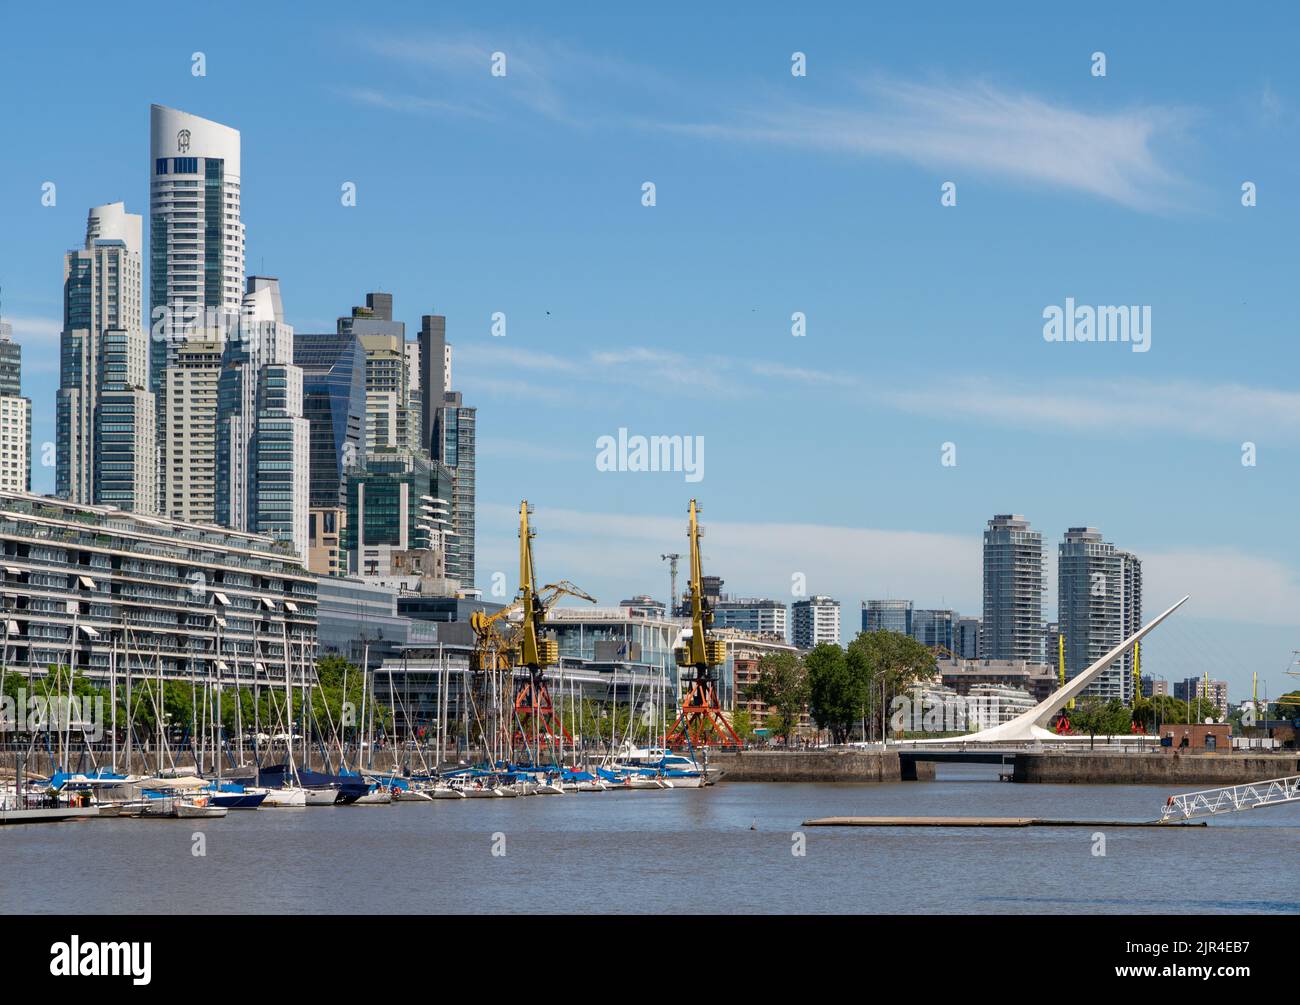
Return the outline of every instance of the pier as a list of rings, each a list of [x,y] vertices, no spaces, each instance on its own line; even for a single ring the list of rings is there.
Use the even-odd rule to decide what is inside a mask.
[[[1003,828],[1048,827],[1128,828],[1137,827],[1204,826],[1204,821],[1171,824],[1160,821],[1090,820],[1052,819],[1017,817],[955,817],[947,816],[913,817],[909,816],[877,817],[838,816],[807,820],[801,825],[807,827],[999,827]]]

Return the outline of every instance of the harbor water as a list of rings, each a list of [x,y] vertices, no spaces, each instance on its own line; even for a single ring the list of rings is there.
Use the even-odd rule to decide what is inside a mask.
[[[1226,815],[1201,828],[802,828],[803,820],[828,816],[1004,816],[1110,820],[1155,820],[1170,791],[1156,786],[1008,785],[986,766],[941,766],[934,782],[877,784],[722,783],[706,790],[614,792],[526,798],[235,812],[220,820],[103,819],[0,829],[0,911],[7,913],[469,913],[518,912],[690,914],[694,913],[1300,913],[1300,897],[1276,870],[1300,849],[1300,803]]]

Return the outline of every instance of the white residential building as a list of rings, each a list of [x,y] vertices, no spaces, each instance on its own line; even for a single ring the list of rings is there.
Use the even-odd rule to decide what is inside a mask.
[[[798,649],[810,649],[822,643],[839,644],[841,636],[840,607],[839,601],[827,596],[815,596],[792,603],[791,607],[792,619],[792,642]]]

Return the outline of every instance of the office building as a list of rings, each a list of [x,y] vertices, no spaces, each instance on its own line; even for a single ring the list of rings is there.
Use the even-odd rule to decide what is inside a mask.
[[[337,323],[337,334],[357,336],[365,356],[365,433],[367,454],[377,450],[418,449],[420,413],[412,407],[409,391],[407,348],[404,323],[393,319],[393,299],[391,293],[366,293],[366,305],[353,307],[350,316],[340,317]]]
[[[55,495],[75,502],[112,505],[142,513],[157,512],[157,459],[155,397],[148,389],[149,344],[143,324],[142,219],[119,202],[94,207],[89,211],[84,246],[67,252],[64,262],[64,319],[60,342],[60,385],[56,395]]]
[[[421,453],[408,450],[389,450],[370,453],[365,469],[353,469],[348,474],[346,518],[343,533],[349,575],[372,579],[412,576],[419,578],[427,571],[444,570],[443,579],[456,580],[446,560],[453,535],[449,502],[452,478],[446,467]],[[434,559],[431,566],[410,557],[409,553],[437,551],[442,561]]]
[[[885,630],[911,636],[913,629],[913,603],[909,600],[866,600],[861,604],[861,631],[868,632]]]
[[[433,433],[433,459],[446,467],[451,476],[451,529],[446,560],[449,577],[460,582],[463,588],[472,589],[475,583],[476,569],[475,549],[476,477],[476,408],[464,405],[460,392],[445,393],[443,404],[435,411]]]
[[[788,612],[785,603],[769,599],[749,598],[723,598],[713,606],[714,628],[728,628],[754,636],[786,639],[788,632]]]
[[[954,611],[943,609],[918,609],[912,612],[912,630],[910,634],[928,648],[944,651],[949,654],[954,653],[956,615]]]
[[[1059,547],[1058,572],[1058,624],[1064,647],[1066,675],[1069,680],[1101,658],[1141,624],[1141,573],[1139,561],[1129,553],[1119,551],[1094,528],[1076,527],[1068,529]],[[1086,689],[1085,694],[1104,700],[1116,698],[1130,704],[1134,697],[1131,654],[1118,659]]]
[[[966,660],[979,658],[979,644],[981,629],[981,622],[979,618],[971,617],[959,617],[955,629],[955,641],[954,652],[958,658]]]
[[[303,372],[303,414],[310,426],[310,506],[314,508],[334,508],[345,504],[347,468],[364,466],[366,401],[365,388],[365,353],[355,334],[294,334],[293,361]]]
[[[840,602],[828,596],[814,596],[793,603],[791,608],[792,642],[799,649],[810,649],[821,643],[840,644]]]
[[[999,514],[989,520],[983,539],[983,611],[981,637],[981,657],[986,659],[1017,660],[1039,663],[1044,662],[1043,601],[1046,587],[1041,533],[1032,530],[1023,515]]]
[[[178,110],[154,104],[151,109],[150,326],[150,388],[162,394],[164,368],[175,363],[179,347],[190,338],[221,342],[237,325],[244,292],[245,233],[241,218],[240,134],[236,129]]]
[[[1173,697],[1177,700],[1190,703],[1204,698],[1213,704],[1220,718],[1226,717],[1228,713],[1228,685],[1226,681],[1211,679],[1207,681],[1204,677],[1190,677],[1173,682]]]

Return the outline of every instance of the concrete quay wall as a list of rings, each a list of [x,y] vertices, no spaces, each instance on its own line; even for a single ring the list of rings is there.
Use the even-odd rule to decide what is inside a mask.
[[[934,764],[924,763],[915,765],[915,771],[906,778],[903,773],[911,767],[901,764],[897,751],[784,751],[750,750],[737,752],[709,752],[708,766],[725,771],[724,782],[896,782],[904,780],[933,780]]]
[[[1076,752],[1022,752],[1014,755],[1013,782],[1064,784],[1121,784],[1220,787],[1300,774],[1300,754],[1278,755],[1250,754],[1198,754],[1161,751],[1129,754],[1080,751]]]

